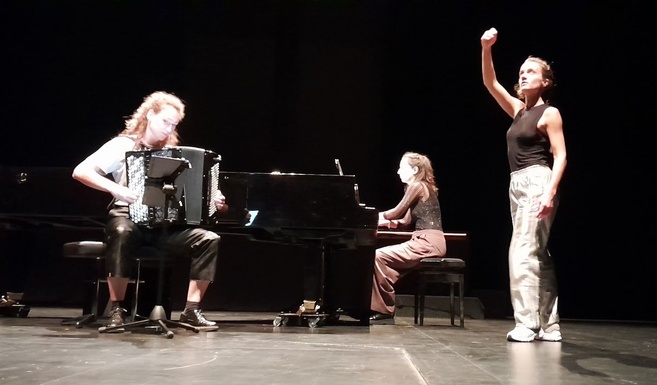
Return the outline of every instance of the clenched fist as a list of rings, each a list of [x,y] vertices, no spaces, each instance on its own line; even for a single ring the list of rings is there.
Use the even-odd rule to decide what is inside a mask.
[[[482,36],[481,39],[481,44],[483,48],[487,48],[492,46],[496,41],[497,39],[498,32],[495,28],[491,28],[487,30],[486,30]]]

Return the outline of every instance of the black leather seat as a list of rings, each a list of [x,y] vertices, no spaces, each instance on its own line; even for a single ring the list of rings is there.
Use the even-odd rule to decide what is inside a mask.
[[[427,290],[427,285],[435,283],[450,284],[450,311],[451,325],[455,326],[455,285],[458,285],[459,295],[460,327],[464,327],[464,279],[466,264],[464,259],[454,258],[429,257],[422,259],[420,264],[416,269],[418,276],[418,285],[414,297],[414,322],[422,326],[424,322],[425,298]]]

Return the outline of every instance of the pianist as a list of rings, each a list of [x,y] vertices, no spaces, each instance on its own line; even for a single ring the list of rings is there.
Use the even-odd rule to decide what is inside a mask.
[[[379,219],[378,226],[391,229],[396,228],[413,230],[411,239],[405,242],[376,249],[371,306],[373,314],[370,318],[370,323],[383,323],[394,318],[395,308],[395,295],[394,284],[404,275],[417,266],[422,258],[433,256],[444,256],[446,252],[446,242],[443,231],[441,213],[438,197],[438,189],[435,182],[434,172],[430,160],[424,155],[412,152],[407,152],[402,156],[397,173],[405,185],[405,192],[403,197],[396,207],[379,213]]]
[[[119,326],[125,323],[126,310],[122,306],[133,264],[132,260],[136,248],[148,242],[168,253],[191,258],[190,278],[185,308],[180,316],[180,321],[199,327],[208,328],[216,327],[216,323],[205,318],[200,308],[200,303],[210,283],[215,276],[220,238],[216,233],[200,228],[170,228],[165,237],[159,229],[143,229],[130,220],[128,205],[136,200],[136,194],[127,187],[125,171],[125,151],[153,149],[176,146],[179,140],[176,126],[185,116],[185,105],[179,98],[169,93],[158,91],[145,97],[143,102],[125,122],[125,129],[77,165],[73,172],[73,178],[90,187],[107,192],[113,196],[105,231],[107,247],[106,264],[107,280],[112,306],[108,326]],[[219,193],[214,203],[221,212],[227,208],[223,195]],[[123,331],[120,327],[111,330]]]

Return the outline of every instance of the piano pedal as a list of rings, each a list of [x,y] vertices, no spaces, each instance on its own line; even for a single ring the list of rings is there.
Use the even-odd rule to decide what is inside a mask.
[[[302,304],[301,306],[300,304],[298,311],[295,313],[299,316],[310,313],[316,314],[319,310],[320,306],[316,301],[312,301],[304,300]]]
[[[331,317],[331,315],[326,313],[320,313],[319,311],[321,306],[315,301],[304,300],[296,312],[282,312],[274,319],[273,323],[275,327],[286,326],[290,323],[291,320],[297,321],[294,323],[299,326],[302,324],[302,321],[306,321],[308,327],[313,328],[323,325],[325,320]]]

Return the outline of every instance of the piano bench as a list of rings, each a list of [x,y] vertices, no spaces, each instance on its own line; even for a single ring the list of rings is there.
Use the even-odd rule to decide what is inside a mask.
[[[73,325],[77,328],[81,328],[84,325],[93,322],[97,319],[101,284],[107,282],[106,276],[104,276],[104,264],[106,248],[106,243],[99,241],[78,241],[74,242],[68,242],[63,245],[63,258],[94,259],[96,272],[95,277],[89,280],[93,285],[94,289],[92,297],[90,312],[81,316],[63,320],[61,325]],[[136,262],[137,278],[129,281],[130,284],[135,284],[134,295],[131,306],[131,320],[135,322],[137,315],[137,308],[139,296],[139,286],[145,282],[141,278],[141,262],[142,258],[137,258]],[[108,303],[102,314],[107,313],[110,304]]]
[[[451,325],[455,327],[455,285],[458,285],[459,295],[460,327],[464,327],[464,278],[466,265],[464,259],[454,258],[429,257],[421,260],[420,265],[414,269],[418,275],[418,285],[414,297],[414,323],[423,326],[424,320],[425,296],[428,284],[437,283],[446,283],[450,285],[450,311]]]

